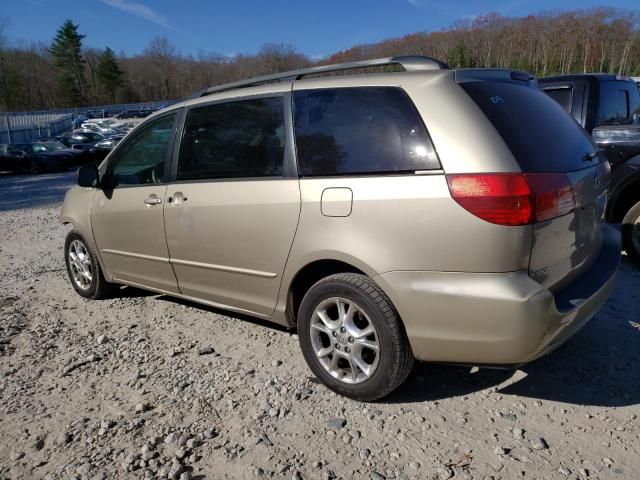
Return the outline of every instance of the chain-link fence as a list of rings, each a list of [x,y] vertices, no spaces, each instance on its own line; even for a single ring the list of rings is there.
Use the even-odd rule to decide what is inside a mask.
[[[129,104],[108,105],[44,111],[24,112],[6,112],[0,113],[0,144],[17,143],[27,143],[41,137],[54,136],[72,129],[78,116],[90,114],[94,118],[108,117],[127,110],[156,110],[175,103],[175,101],[168,102],[156,102]]]
[[[71,129],[73,126],[73,114],[56,114],[52,113],[44,114],[30,114],[14,115],[0,114],[0,144],[9,144],[28,143],[40,137],[47,137],[54,136]]]

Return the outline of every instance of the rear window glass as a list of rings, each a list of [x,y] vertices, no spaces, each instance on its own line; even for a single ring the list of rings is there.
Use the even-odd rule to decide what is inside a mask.
[[[550,97],[558,103],[566,112],[570,113],[571,109],[572,98],[573,88],[552,88],[542,90]]]
[[[553,100],[540,90],[528,86],[504,82],[470,82],[460,84],[490,120],[509,148],[524,172],[564,172],[580,169],[589,166],[583,159],[587,153],[593,152],[594,146],[588,134]]]
[[[404,91],[396,87],[358,87],[299,91],[294,93],[295,125],[295,138],[300,172],[301,176],[351,174],[396,173],[440,168],[436,155],[424,125],[416,109]]]

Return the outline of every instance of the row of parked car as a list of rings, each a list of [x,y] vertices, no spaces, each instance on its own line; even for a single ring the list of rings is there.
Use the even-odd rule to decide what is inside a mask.
[[[86,112],[75,117],[73,122],[74,130],[58,136],[40,138],[30,143],[10,144],[0,145],[0,171],[11,171],[21,173],[38,173],[62,171],[91,163],[98,163],[104,158],[126,133],[155,111],[166,105],[160,105],[154,108],[145,108],[109,111],[105,110],[99,110]]]
[[[154,107],[150,107],[130,109],[123,110],[117,109],[92,110],[78,115],[74,120],[74,127],[76,128],[80,127],[80,125],[88,120],[97,119],[113,119],[118,120],[143,119],[158,110],[166,107],[168,104],[161,104]]]
[[[0,171],[8,171],[33,174],[49,172],[59,172],[91,163],[98,164],[113,148],[139,121],[120,121],[110,118],[104,119],[87,119],[76,129],[58,136],[40,138],[30,143],[10,144],[0,145]]]

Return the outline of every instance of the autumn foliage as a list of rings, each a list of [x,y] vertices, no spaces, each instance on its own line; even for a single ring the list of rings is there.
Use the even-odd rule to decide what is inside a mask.
[[[293,69],[319,63],[332,63],[400,55],[428,55],[446,61],[453,67],[491,67],[521,69],[540,76],[562,73],[605,72],[640,76],[640,41],[639,12],[603,7],[585,10],[542,13],[518,18],[506,17],[493,13],[454,23],[451,27],[440,31],[414,33],[373,44],[355,46],[316,63],[290,45],[266,44],[255,54],[228,57],[202,51],[196,55],[183,55],[164,37],[155,38],[141,54],[130,56],[114,55],[109,59],[111,71],[117,69],[124,74],[116,82],[106,83],[113,88],[104,88],[104,49],[83,49],[81,64],[85,70],[83,78],[87,79],[84,91],[70,94],[61,87],[60,76],[70,71],[53,58],[50,45],[10,41],[3,37],[0,28],[0,110],[23,110],[88,105],[182,99],[205,87],[260,75]],[[103,64],[102,87],[99,66]],[[91,32],[82,32],[89,40]]]

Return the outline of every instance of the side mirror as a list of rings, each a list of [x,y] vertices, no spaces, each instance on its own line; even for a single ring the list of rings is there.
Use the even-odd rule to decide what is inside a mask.
[[[99,173],[97,167],[93,165],[87,165],[79,168],[77,172],[77,184],[82,187],[97,188],[99,183]]]

